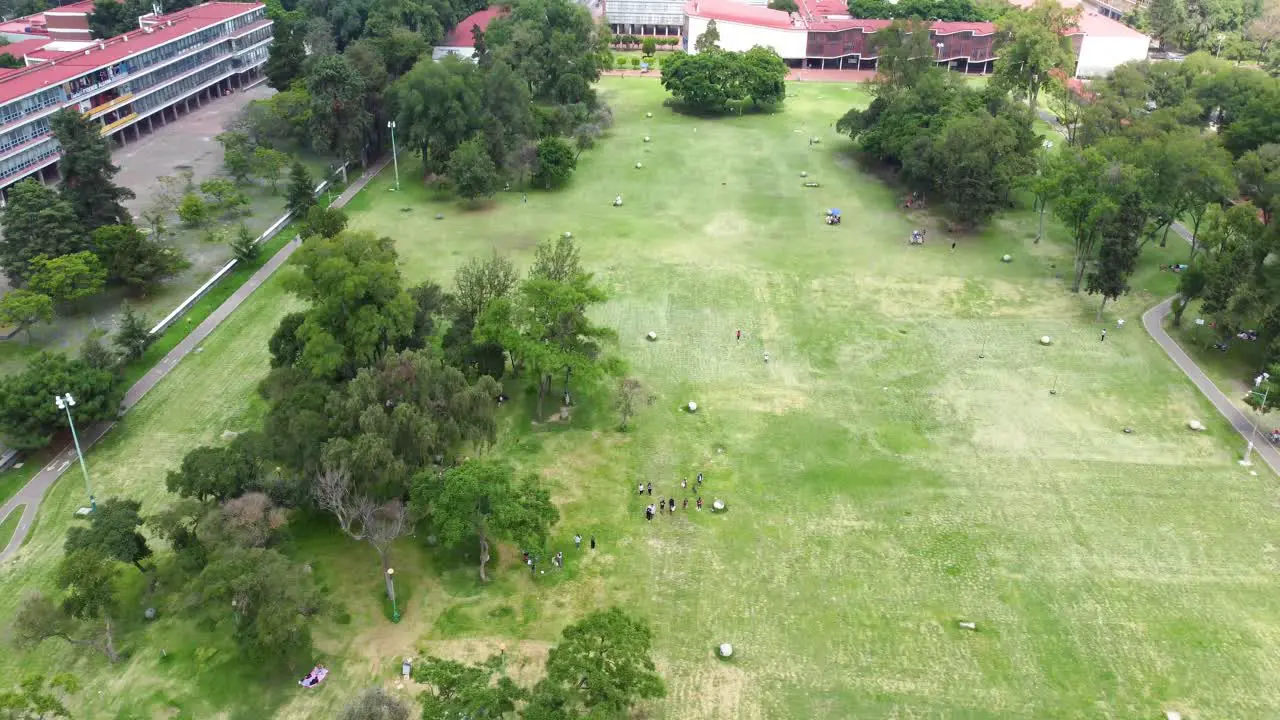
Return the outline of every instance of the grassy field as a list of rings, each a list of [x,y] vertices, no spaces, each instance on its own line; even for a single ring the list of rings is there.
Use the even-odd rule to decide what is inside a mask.
[[[1274,482],[1236,467],[1232,433],[1140,328],[1139,311],[1171,291],[1173,278],[1154,269],[1186,249],[1148,249],[1132,295],[1108,310],[1109,338],[1099,343],[1094,300],[1064,290],[1070,259],[1060,227],[1035,246],[1035,215],[1011,212],[980,236],[949,238],[931,218],[898,209],[899,193],[857,168],[831,125],[850,105],[868,100],[856,86],[792,84],[784,113],[706,121],[671,114],[656,81],[609,77],[601,85],[618,121],[610,137],[582,157],[572,186],[559,193],[503,194],[484,210],[466,211],[421,189],[413,162],[401,162],[402,193],[385,174],[351,203],[352,225],[396,238],[406,281],[447,280],[466,258],[496,250],[525,264],[536,242],[570,230],[611,298],[597,319],[619,331],[619,353],[656,398],[626,434],[615,432],[604,393],[584,397],[570,422],[531,426],[520,402],[507,407],[499,453],[545,476],[564,515],[551,549],[566,551],[567,569],[531,579],[505,549],[491,585],[478,585],[472,552],[449,554],[408,538],[394,554],[404,622],[384,620],[376,557],[312,518],[295,521],[289,552],[310,563],[340,610],[317,629],[319,658],[334,670],[322,688],[301,692],[286,668],[264,676],[241,668],[227,643],[166,607],[155,624],[141,625],[142,583],[137,571],[123,570],[132,598],[125,643],[135,654],[119,669],[51,642],[34,652],[0,656],[0,675],[51,668],[80,672],[90,690],[75,700],[79,717],[326,717],[361,686],[393,682],[401,657],[426,652],[476,659],[505,645],[521,679],[530,679],[562,626],[592,609],[616,603],[650,620],[670,697],[645,709],[654,718],[1047,717],[1154,717],[1167,708],[1201,717],[1266,718],[1280,703],[1280,612]],[[162,478],[189,449],[255,423],[263,409],[252,388],[267,368],[266,340],[280,316],[297,305],[272,281],[138,406],[89,457],[100,497],[128,493],[154,508],[166,502]],[[47,587],[79,490],[69,481],[50,491],[35,535],[15,562],[0,568],[0,621],[10,618],[23,589]],[[728,513],[683,512],[644,523],[636,482],[681,500],[680,479],[705,471],[704,499],[724,499]],[[727,640],[740,651],[731,663],[714,660],[711,647]],[[911,227],[931,227],[926,248],[907,247]],[[573,533],[597,537],[599,550],[574,552]],[[820,221],[828,207],[842,208],[846,223],[833,229]],[[1208,423],[1209,433],[1190,435],[1183,429],[1192,416]],[[700,403],[696,416],[677,409],[691,399]],[[977,633],[957,629],[960,619],[978,622]],[[803,188],[802,170],[822,188]]]

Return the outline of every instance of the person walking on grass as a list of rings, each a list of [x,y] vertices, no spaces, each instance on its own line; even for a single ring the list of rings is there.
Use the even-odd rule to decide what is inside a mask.
[[[696,507],[697,511],[701,511],[703,504],[703,499],[699,496],[696,501]]]
[[[676,507],[674,497],[668,499],[668,505],[670,512],[674,513]]]
[[[739,328],[736,332],[736,341],[740,341],[742,336],[742,332]]]
[[[681,488],[683,489],[687,489],[687,477],[681,479]]]
[[[580,550],[582,542],[582,536],[579,534],[575,534],[574,538],[575,550]]]
[[[1107,334],[1107,330],[1105,328],[1101,330],[1100,341],[1100,342],[1104,342],[1106,339]]]
[[[651,482],[650,481],[647,485],[647,492],[649,496],[652,496],[653,491],[653,487]]]
[[[590,548],[593,552],[596,548],[596,539],[594,535],[592,535],[589,542],[590,544]]]
[[[654,506],[651,504],[646,507],[645,511],[646,521],[652,521],[654,514]]]
[[[703,474],[704,473],[700,472],[697,474],[696,480],[698,487],[699,487],[699,489],[703,482]]]
[[[687,497],[683,499],[682,508],[682,509],[687,511],[688,502],[688,498]]]
[[[645,489],[645,485],[643,482],[638,484],[638,494],[640,495],[644,495]]]

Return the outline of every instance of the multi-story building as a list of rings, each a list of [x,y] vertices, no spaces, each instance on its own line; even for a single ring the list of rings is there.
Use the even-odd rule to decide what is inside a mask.
[[[99,124],[101,133],[122,145],[201,105],[202,101],[224,94],[256,77],[267,58],[273,27],[261,3],[211,2],[166,15],[141,16],[139,29],[111,39],[82,41],[31,38],[0,49],[21,58],[27,67],[0,70],[0,192],[29,175],[55,173],[60,147],[50,132],[49,117],[62,108],[75,108]]]
[[[641,35],[674,36],[679,35],[684,24],[684,10],[685,0],[603,0],[603,11],[611,30],[616,35]],[[753,4],[764,4],[764,2],[753,2]]]

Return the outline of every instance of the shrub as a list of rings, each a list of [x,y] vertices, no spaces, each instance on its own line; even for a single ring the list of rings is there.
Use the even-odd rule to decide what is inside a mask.
[[[207,221],[210,213],[208,206],[202,198],[194,193],[189,193],[183,197],[179,205],[177,212],[182,222],[189,227],[199,227]]]
[[[641,63],[640,58],[634,56],[630,58],[630,63],[634,69],[638,69]]]

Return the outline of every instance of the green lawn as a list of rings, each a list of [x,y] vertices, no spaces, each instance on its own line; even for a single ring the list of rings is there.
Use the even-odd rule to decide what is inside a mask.
[[[1071,260],[1061,227],[1035,246],[1035,215],[1022,211],[1002,216],[983,235],[958,238],[955,252],[938,222],[899,210],[900,194],[857,168],[831,124],[851,105],[869,99],[858,86],[794,83],[783,113],[709,120],[671,114],[658,83],[608,77],[601,85],[618,121],[610,137],[582,157],[572,186],[556,194],[505,192],[484,210],[467,211],[420,188],[415,163],[401,161],[402,193],[385,173],[349,206],[353,226],[396,238],[407,281],[448,280],[461,261],[497,250],[526,264],[535,242],[570,230],[611,298],[597,318],[619,332],[618,352],[655,397],[626,434],[615,433],[604,393],[583,397],[571,422],[530,426],[524,403],[507,406],[499,454],[543,474],[564,514],[551,550],[565,550],[567,569],[531,579],[505,550],[490,586],[477,584],[473,552],[449,553],[408,538],[394,556],[405,619],[397,626],[384,620],[376,556],[312,518],[295,521],[289,551],[312,565],[346,621],[318,627],[319,658],[334,670],[322,688],[301,692],[286,670],[264,676],[241,668],[227,644],[166,608],[152,626],[137,621],[145,602],[137,571],[123,570],[133,596],[125,643],[135,655],[120,669],[54,644],[0,658],[0,676],[56,667],[81,673],[89,689],[76,700],[77,717],[331,717],[347,696],[372,683],[392,685],[401,657],[424,651],[475,659],[504,645],[527,681],[564,624],[594,608],[616,603],[650,620],[669,697],[645,709],[653,718],[1152,717],[1173,708],[1201,717],[1266,718],[1280,703],[1280,680],[1270,670],[1280,652],[1280,584],[1272,538],[1280,531],[1271,476],[1252,478],[1235,465],[1233,433],[1140,328],[1139,312],[1171,291],[1171,276],[1154,268],[1185,249],[1148,249],[1132,295],[1107,310],[1108,340],[1099,343],[1095,300],[1065,291]],[[154,507],[164,502],[163,476],[191,448],[253,424],[263,409],[252,388],[267,368],[266,340],[280,316],[297,305],[272,281],[136,407],[89,457],[100,497],[129,493]],[[34,537],[15,562],[0,568],[0,620],[8,619],[25,589],[46,587],[80,493],[70,481],[51,490]],[[728,502],[725,515],[690,511],[644,523],[637,481],[680,499],[679,479],[705,471],[704,499]],[[710,649],[727,640],[740,651],[731,663],[716,661]],[[926,248],[907,247],[911,227],[932,227]],[[574,552],[573,533],[597,536],[599,550]],[[820,221],[826,207],[841,207],[847,220],[835,229]],[[1195,436],[1182,429],[1192,416],[1211,428]],[[977,634],[956,628],[960,619],[978,622]],[[695,416],[677,409],[691,399],[700,404]],[[803,188],[802,170],[823,187]]]

